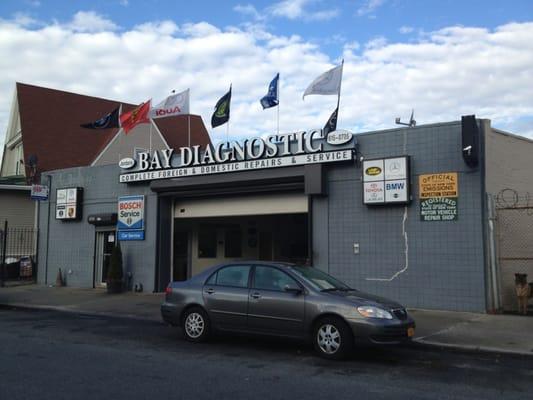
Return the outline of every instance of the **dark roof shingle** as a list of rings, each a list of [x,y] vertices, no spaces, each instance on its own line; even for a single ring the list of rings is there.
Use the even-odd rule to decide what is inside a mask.
[[[17,83],[17,93],[22,132],[24,159],[28,160],[31,155],[36,155],[38,159],[37,167],[39,172],[73,167],[90,165],[117,133],[117,128],[97,130],[82,128],[80,124],[94,121],[116,108],[121,102],[83,95],[21,83]],[[188,127],[187,116],[177,116],[154,120],[170,147],[177,148],[188,145]],[[208,133],[200,117],[191,114],[191,144],[207,145],[210,141]],[[123,111],[131,110],[135,105],[123,103]]]

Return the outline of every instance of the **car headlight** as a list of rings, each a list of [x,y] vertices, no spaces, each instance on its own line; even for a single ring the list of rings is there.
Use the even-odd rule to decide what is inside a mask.
[[[363,316],[367,318],[389,319],[393,319],[392,314],[387,311],[383,309],[377,307],[371,306],[359,306],[361,307],[357,307],[358,312]]]

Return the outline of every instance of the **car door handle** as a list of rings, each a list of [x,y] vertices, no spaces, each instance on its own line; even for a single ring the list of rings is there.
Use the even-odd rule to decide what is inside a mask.
[[[215,290],[211,288],[207,289],[204,291],[208,294],[212,294],[215,293]]]
[[[250,295],[252,296],[251,297],[255,299],[257,299],[261,298],[261,295],[258,293],[254,293]]]

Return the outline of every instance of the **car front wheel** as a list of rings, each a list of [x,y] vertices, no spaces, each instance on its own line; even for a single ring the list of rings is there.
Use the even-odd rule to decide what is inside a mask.
[[[182,320],[182,326],[185,338],[189,341],[194,342],[201,342],[205,341],[209,337],[210,329],[210,325],[209,320],[207,314],[203,309],[194,307],[188,310],[185,313]]]
[[[337,360],[346,358],[349,355],[353,348],[353,336],[351,331],[344,321],[338,318],[330,317],[321,319],[315,326],[314,333],[314,348],[322,358]]]

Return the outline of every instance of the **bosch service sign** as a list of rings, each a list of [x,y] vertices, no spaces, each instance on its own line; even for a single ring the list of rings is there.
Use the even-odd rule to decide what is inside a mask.
[[[119,240],[144,240],[144,195],[136,195],[134,196],[127,196],[119,197],[118,202],[118,220],[117,225],[119,233]]]

